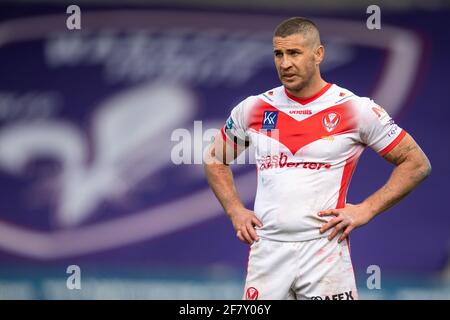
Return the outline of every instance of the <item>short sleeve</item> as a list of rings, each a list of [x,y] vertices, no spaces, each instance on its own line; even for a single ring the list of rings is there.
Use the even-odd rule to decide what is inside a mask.
[[[249,138],[247,134],[247,130],[245,118],[245,109],[248,102],[249,98],[247,98],[234,107],[224,126],[221,130],[222,135],[225,141],[235,144],[233,145],[245,146],[249,146]]]
[[[361,111],[360,134],[362,142],[370,147],[382,156],[386,154],[396,146],[403,138],[406,134],[406,131],[399,127],[386,111],[372,100],[364,98],[361,104]]]

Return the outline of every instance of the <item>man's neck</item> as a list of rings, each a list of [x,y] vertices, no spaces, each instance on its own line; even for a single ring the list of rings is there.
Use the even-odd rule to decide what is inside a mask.
[[[319,76],[318,78],[310,82],[310,84],[306,87],[302,88],[301,90],[295,91],[287,89],[286,90],[292,95],[301,99],[306,99],[313,96],[317,93],[323,88],[327,85],[327,82],[325,81]]]

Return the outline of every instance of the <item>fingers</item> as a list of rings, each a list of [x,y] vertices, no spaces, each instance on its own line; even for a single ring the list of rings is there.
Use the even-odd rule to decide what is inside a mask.
[[[258,241],[259,239],[259,237],[257,235],[252,223],[250,221],[246,226],[248,233],[250,236],[252,240],[251,244],[252,243],[254,242],[252,241]]]
[[[241,232],[239,229],[236,234],[237,238],[241,241],[245,243],[246,241],[243,237]]]
[[[243,227],[239,229],[238,233],[240,232],[241,235],[243,239],[243,241],[249,244],[252,244],[253,242],[253,240],[248,232],[246,227],[244,225]]]
[[[260,228],[264,227],[263,226],[262,223],[258,218],[254,217],[252,219],[252,223]]]
[[[350,233],[354,228],[350,225],[348,226],[347,226],[342,234],[338,240],[339,243],[348,237]]]
[[[253,220],[255,219],[252,219],[245,224],[240,230],[241,230],[243,236],[249,244],[252,244],[254,240],[255,241],[259,241],[259,238],[254,227],[254,224],[258,224],[257,225],[262,227],[262,225],[259,221],[259,220],[255,218],[256,221]]]
[[[319,217],[335,215],[336,217],[332,219],[323,225],[319,230],[321,234],[334,227],[333,231],[332,231],[328,237],[329,241],[333,239],[337,236],[339,232],[343,232],[342,233],[337,241],[340,242],[347,238],[352,230],[355,228],[355,225],[351,215],[341,209],[329,209],[318,212]],[[353,205],[347,204],[346,207],[354,207]]]
[[[340,214],[340,210],[338,209],[329,209],[321,211],[317,214],[322,217],[323,216],[328,216],[332,215],[337,216]]]
[[[253,219],[248,220],[245,224],[240,227],[239,228],[237,232],[237,237],[242,241],[251,244],[255,241],[259,241],[259,238],[254,227],[254,225],[261,227],[263,226],[261,222],[255,217],[251,218]]]
[[[262,222],[251,212],[248,209],[243,212],[239,213],[239,212],[231,215],[233,225],[236,231],[236,235],[243,243],[253,244],[254,241],[259,241],[259,238],[256,232],[255,226],[256,227],[262,228],[263,226]]]
[[[349,224],[345,223],[347,222],[341,221],[333,230],[331,234],[328,237],[328,238],[330,241]]]
[[[324,233],[326,231],[330,229],[342,221],[344,219],[341,217],[337,217],[332,219],[322,226],[320,230],[320,233]]]
[[[238,230],[236,236],[237,234],[237,238],[241,241],[245,243],[250,244],[250,243],[246,236],[244,236],[244,233],[240,230]]]

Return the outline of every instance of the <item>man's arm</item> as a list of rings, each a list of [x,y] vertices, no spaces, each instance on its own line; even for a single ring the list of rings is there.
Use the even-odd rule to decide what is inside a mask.
[[[431,173],[431,166],[427,157],[419,146],[408,133],[400,143],[383,157],[396,166],[386,184],[366,199],[361,203],[356,205],[348,204],[342,209],[332,209],[319,212],[319,216],[325,216],[334,215],[334,218],[322,226],[320,232],[322,233],[335,226],[333,232],[328,236],[331,241],[339,232],[344,231],[338,241],[344,240],[350,233],[354,229],[367,223],[377,215],[393,206],[406,196],[421,182]]]
[[[220,132],[215,138],[213,142],[208,149],[204,161],[204,167],[208,182],[215,195],[223,207],[230,219],[236,232],[237,237],[242,241],[251,244],[254,240],[258,241],[259,239],[253,226],[262,227],[262,223],[258,220],[253,212],[245,208],[238,195],[234,183],[233,176],[228,164],[239,156],[239,154],[247,147],[236,145],[233,146],[224,140]]]

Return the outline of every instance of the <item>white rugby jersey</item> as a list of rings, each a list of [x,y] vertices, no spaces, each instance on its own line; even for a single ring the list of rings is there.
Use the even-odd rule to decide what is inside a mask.
[[[321,217],[317,215],[319,211],[332,208],[341,208],[345,206],[347,190],[358,160],[365,146],[369,146],[381,155],[387,154],[407,133],[396,125],[386,111],[369,98],[357,96],[351,92],[334,84],[328,84],[319,92],[308,99],[301,99],[288,93],[282,85],[257,96],[250,96],[233,108],[230,116],[221,131],[223,138],[230,144],[246,144],[250,143],[254,145],[258,179],[254,211],[263,224],[263,228],[256,230],[260,237],[281,241],[303,241],[326,236],[333,230],[321,235],[319,231],[322,225],[333,217]]]

